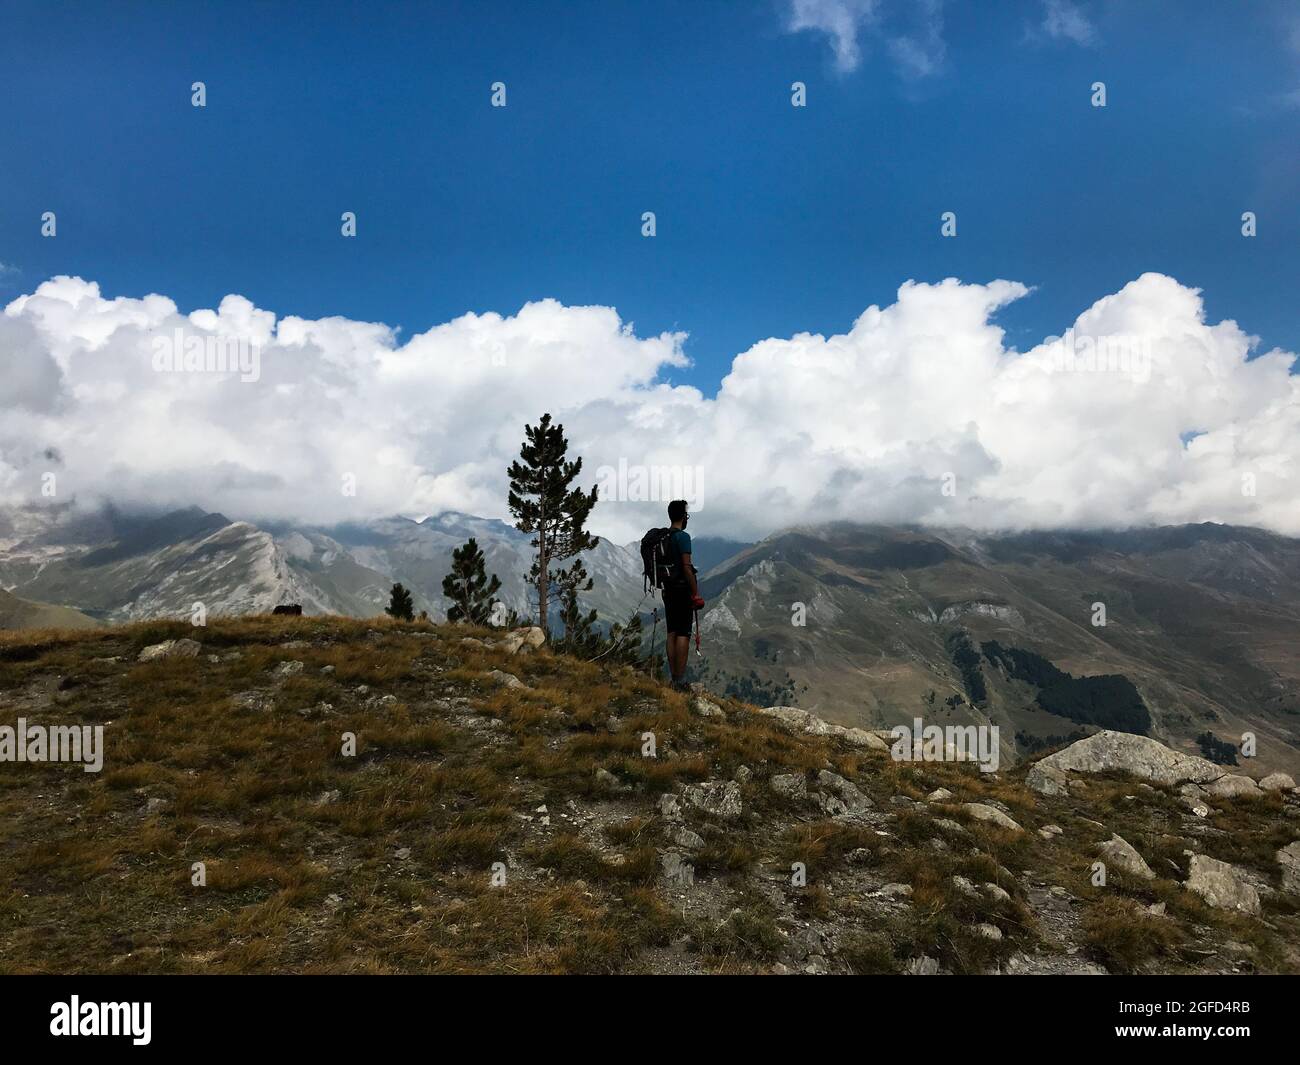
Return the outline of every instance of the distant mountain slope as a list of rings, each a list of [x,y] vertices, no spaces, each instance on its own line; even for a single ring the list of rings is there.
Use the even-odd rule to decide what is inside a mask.
[[[502,578],[502,601],[527,617],[534,610],[525,580],[532,561],[529,537],[499,521],[448,512],[419,522],[397,517],[324,529],[287,526],[261,527],[195,508],[149,517],[127,516],[112,510],[87,516],[63,507],[7,513],[0,522],[0,584],[25,597],[66,604],[97,618],[119,621],[161,616],[188,616],[195,603],[203,603],[211,616],[263,612],[283,602],[301,603],[307,612],[373,616],[387,606],[391,585],[398,580],[413,590],[416,609],[442,619],[447,605],[441,591],[442,578],[450,571],[452,551],[473,535],[485,552],[488,570]],[[641,597],[640,559],[636,552],[603,540],[585,559],[595,585],[584,600],[608,620],[626,620]]]
[[[710,604],[703,617],[706,676],[752,695],[792,689],[794,702],[845,724],[890,725],[923,714],[951,722],[994,720],[1012,756],[1016,732],[1033,742],[1071,734],[1080,722],[1045,711],[1034,688],[982,653],[984,642],[1034,652],[1073,677],[1119,676],[1133,683],[1150,713],[1153,733],[1191,751],[1194,737],[1207,730],[1236,744],[1247,730],[1258,735],[1260,763],[1295,768],[1300,757],[1300,541],[1256,530],[1209,525],[1102,533],[1029,533],[995,538],[960,530],[917,530],[838,524],[816,529],[793,529],[769,538],[707,576],[702,589]],[[976,707],[948,640],[965,631],[978,655],[986,705]],[[1095,603],[1105,604],[1106,625],[1093,625]],[[1119,695],[1124,686],[1111,682],[1090,687]],[[797,624],[800,603],[806,624]]]

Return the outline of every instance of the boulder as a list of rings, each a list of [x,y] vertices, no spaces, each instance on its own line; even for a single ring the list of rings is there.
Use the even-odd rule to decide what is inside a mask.
[[[182,639],[167,640],[157,644],[147,646],[140,651],[137,662],[150,662],[161,658],[180,657],[197,657],[201,651],[201,644],[194,640],[182,638]]]
[[[725,713],[720,706],[701,696],[696,695],[691,698],[689,705],[691,712],[697,716],[713,719],[725,719]]]
[[[979,803],[963,803],[960,807],[967,815],[977,820],[991,823],[999,827],[1014,831],[1022,831],[1022,827],[1005,813],[990,805]]]
[[[1259,787],[1265,791],[1294,791],[1296,787],[1294,779],[1286,773],[1276,772],[1263,778],[1259,783]]]
[[[541,648],[545,643],[545,635],[542,629],[538,626],[529,626],[514,630],[513,635],[520,635],[524,644],[536,650]]]
[[[1143,879],[1150,880],[1155,879],[1155,874],[1137,851],[1125,840],[1117,834],[1112,834],[1111,839],[1098,845],[1098,850],[1104,863],[1117,869],[1124,873]]]
[[[805,775],[801,773],[778,774],[769,779],[769,786],[773,792],[782,798],[799,801],[807,798],[807,785]]]
[[[676,823],[681,821],[683,816],[680,800],[676,794],[666,793],[660,796],[658,803],[658,809],[661,816],[670,823]]]
[[[678,891],[687,891],[694,885],[694,868],[679,852],[669,851],[661,855],[661,875],[667,886]]]
[[[1032,790],[1040,794],[1051,796],[1057,796],[1068,795],[1068,774],[1063,770],[1051,765],[1044,765],[1041,761],[1032,764],[1026,778],[1026,785]]]
[[[1204,789],[1208,794],[1221,798],[1234,798],[1242,796],[1258,796],[1262,794],[1259,785],[1251,778],[1243,775],[1231,774],[1226,774],[1211,782],[1204,785]]]
[[[871,808],[873,804],[869,798],[852,782],[828,770],[820,770],[817,776],[817,784],[837,800],[836,808],[830,816],[853,816]],[[827,804],[823,802],[823,808],[827,809]]]
[[[1276,859],[1282,871],[1282,890],[1300,895],[1300,840],[1276,850]]]
[[[1242,878],[1234,866],[1203,855],[1193,855],[1190,861],[1189,876],[1184,886],[1201,897],[1209,906],[1254,915],[1260,914],[1260,901],[1256,889]]]
[[[516,676],[497,669],[493,669],[487,674],[491,679],[511,689],[526,687]]]
[[[681,793],[683,800],[688,804],[711,816],[726,820],[734,820],[740,817],[743,811],[739,784],[734,781],[710,781],[699,784],[684,786]]]
[[[1034,763],[1031,773],[1041,783],[1049,780],[1054,784],[1063,783],[1068,772],[1095,773],[1118,771],[1152,782],[1171,786],[1187,782],[1205,784],[1226,776],[1223,768],[1203,758],[1177,752],[1149,737],[1105,730],[1079,741]]]

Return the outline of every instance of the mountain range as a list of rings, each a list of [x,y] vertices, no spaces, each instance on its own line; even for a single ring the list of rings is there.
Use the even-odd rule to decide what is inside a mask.
[[[1212,742],[1227,760],[1251,733],[1262,768],[1300,768],[1300,541],[1259,530],[1211,524],[1113,531],[986,534],[965,530],[840,524],[782,530],[756,544],[699,536],[694,545],[707,605],[701,616],[701,652],[692,659],[692,673],[715,689],[756,702],[796,704],[838,724],[879,728],[925,719],[945,724],[996,724],[1008,760],[1102,727],[1148,734],[1189,752]],[[196,602],[212,616],[264,612],[281,603],[301,603],[306,613],[369,617],[382,611],[395,580],[411,588],[416,608],[440,620],[447,606],[440,589],[455,547],[475,536],[502,585],[502,602],[528,616],[529,537],[503,522],[450,511],[418,521],[397,517],[325,527],[252,524],[197,508],[149,515],[61,506],[0,510],[0,626],[12,628],[189,616]],[[625,620],[640,607],[656,641],[664,631],[650,623],[637,546],[604,540],[584,559],[595,585],[584,601],[609,622]]]

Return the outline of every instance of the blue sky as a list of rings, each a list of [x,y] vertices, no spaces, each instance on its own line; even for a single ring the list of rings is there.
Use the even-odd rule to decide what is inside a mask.
[[[734,355],[764,337],[845,331],[867,305],[892,303],[902,281],[1018,279],[1037,290],[1000,313],[1010,344],[1024,349],[1145,271],[1161,271],[1204,291],[1209,318],[1231,317],[1269,346],[1300,350],[1295,283],[1300,274],[1300,13],[1294,3],[1077,3],[1091,30],[1084,41],[1047,33],[1045,3],[878,3],[876,23],[857,26],[858,63],[838,62],[834,37],[814,29],[791,32],[789,3],[140,4],[5,4],[0,55],[0,299],[7,300],[62,272],[98,281],[108,296],[163,292],[188,311],[236,291],[275,313],[379,320],[414,334],[469,310],[511,313],[534,298],[613,306],[644,335],[683,329],[694,366],[670,375],[712,393]],[[898,41],[920,41],[934,69],[923,75],[898,63]],[[339,237],[339,214],[357,212],[358,238]],[[1241,211],[1258,212],[1259,236],[1241,238]],[[40,214],[57,211],[58,238],[40,237]],[[940,214],[958,213],[958,237],[940,238]],[[506,82],[508,107],[489,107],[490,83]],[[208,107],[190,106],[192,81],[207,83]],[[790,84],[807,83],[808,107],[790,106]],[[1090,85],[1106,82],[1108,107],[1090,107]],[[640,236],[641,212],[657,213],[658,236]]]

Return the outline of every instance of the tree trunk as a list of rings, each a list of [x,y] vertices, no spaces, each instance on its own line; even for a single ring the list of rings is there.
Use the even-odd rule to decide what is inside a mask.
[[[545,487],[543,487],[540,512],[539,529],[539,572],[537,580],[539,611],[539,624],[548,643],[549,641],[548,609],[549,561],[547,551],[547,542],[548,526],[545,495]],[[546,485],[545,467],[542,466],[542,485]]]

